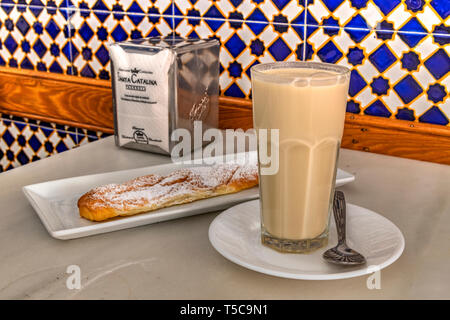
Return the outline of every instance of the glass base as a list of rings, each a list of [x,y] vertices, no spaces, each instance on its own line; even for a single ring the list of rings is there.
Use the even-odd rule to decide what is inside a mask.
[[[265,230],[263,228],[261,235],[261,240],[262,244],[270,248],[278,251],[284,253],[309,253],[314,251],[327,245],[328,243],[328,230],[325,230],[322,234],[317,237],[313,239],[301,239],[297,240],[285,239],[281,239],[273,236]]]

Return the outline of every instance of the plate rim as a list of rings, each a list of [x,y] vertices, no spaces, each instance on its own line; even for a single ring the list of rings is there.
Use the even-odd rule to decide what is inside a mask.
[[[242,261],[229,254],[218,246],[213,239],[213,227],[219,223],[219,217],[238,206],[242,206],[251,202],[256,202],[260,200],[258,199],[244,202],[231,207],[217,215],[211,223],[208,230],[208,236],[210,243],[214,249],[218,252],[225,258],[236,264],[253,271],[272,276],[289,279],[300,280],[337,280],[358,277],[373,273],[369,265],[362,269],[344,272],[321,275],[291,274],[293,273],[276,271],[262,267],[255,266],[251,264]],[[400,242],[399,247],[391,257],[382,263],[376,266],[377,270],[381,270],[389,266],[399,259],[403,252],[405,247],[405,241],[404,236],[400,229],[391,221],[387,218],[376,212],[370,209],[350,203],[346,205],[364,209],[370,213],[375,215],[391,224],[395,228],[399,235]]]

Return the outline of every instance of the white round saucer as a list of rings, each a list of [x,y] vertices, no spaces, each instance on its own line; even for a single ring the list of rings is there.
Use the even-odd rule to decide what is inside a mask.
[[[271,275],[286,278],[310,280],[322,280],[341,279],[359,276],[371,273],[386,267],[398,259],[404,250],[404,239],[400,230],[390,221],[384,217],[370,210],[351,204],[347,204],[347,242],[349,246],[364,255],[367,261],[365,265],[351,267],[335,265],[325,262],[322,257],[323,252],[337,244],[337,236],[333,217],[331,221],[328,246],[309,254],[301,254],[281,253],[262,245],[260,235],[260,219],[259,200],[247,201],[226,210],[214,219],[209,228],[209,239],[214,248],[226,258],[237,264],[252,270]]]

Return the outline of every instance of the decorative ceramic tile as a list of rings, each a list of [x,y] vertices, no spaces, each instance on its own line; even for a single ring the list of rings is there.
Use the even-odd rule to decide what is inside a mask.
[[[12,115],[0,114],[0,117],[6,120],[10,120],[14,122],[19,122],[28,124],[36,126],[43,127],[51,129],[55,129],[72,133],[76,133],[76,128],[71,126],[58,124],[35,119],[28,118],[16,116]]]
[[[293,27],[288,25],[270,24],[255,22],[246,22],[191,18],[176,19],[175,31],[179,36],[188,37],[217,38],[221,43],[220,57],[221,67],[220,83],[222,95],[238,97],[249,97],[251,88],[250,77],[250,67],[261,62],[266,62],[302,59],[303,51],[302,41],[303,27],[299,26]]]
[[[64,7],[66,3],[66,0],[5,0],[1,0],[0,3],[8,5],[12,5],[16,4],[24,6],[26,5],[40,7],[46,7],[53,8]]]
[[[449,89],[450,85],[450,0],[167,0],[0,0],[0,65],[69,74],[109,80],[109,58],[107,42],[152,36],[167,35],[174,31],[181,36],[217,38],[221,43],[220,59],[221,65],[220,86],[223,95],[250,98],[250,66],[261,62],[312,59],[345,65],[353,69],[348,112],[366,114],[447,125],[450,117]],[[4,121],[20,132],[32,127],[46,137],[44,132],[66,132],[77,145],[100,139],[104,134],[30,119],[2,115],[0,131],[4,131]],[[20,164],[18,146],[14,152],[7,147],[9,156],[0,153],[1,164],[5,168]],[[308,41],[305,47],[303,40],[305,29]],[[307,15],[304,9],[305,1],[308,9]],[[25,126],[22,131],[15,124]]]
[[[43,126],[41,127],[28,123],[16,121],[4,117],[0,119],[0,172],[4,171],[47,157],[51,155],[69,150],[77,145],[77,138],[75,132],[68,132]]]
[[[67,22],[64,14],[64,10],[57,9],[53,10],[48,10],[42,7],[15,6],[0,6],[0,65],[18,68],[31,69],[42,71],[48,71],[56,73],[69,73],[71,63],[70,52],[70,43],[68,40],[68,31],[66,27]]]
[[[377,32],[373,31],[357,38],[343,29],[333,29],[321,27],[314,30],[308,39],[307,54],[308,59],[344,65],[352,69],[347,111],[385,117],[395,117],[400,119],[425,122],[445,125],[449,123],[448,116],[450,112],[450,99],[448,99],[448,90],[450,83],[450,68],[449,47],[440,45],[432,35],[424,35],[419,38],[411,38],[411,34]]]
[[[71,7],[83,10],[87,10],[91,9],[97,11],[124,12],[131,14],[158,14],[172,15],[172,0],[65,0],[68,1],[68,6]]]
[[[308,24],[338,27],[366,29],[376,28],[376,29],[399,30],[405,32],[417,32],[422,33],[433,32],[440,26],[449,25],[448,17],[450,13],[449,0],[308,0]]]
[[[76,10],[71,18],[72,39],[73,73],[85,77],[105,79],[110,79],[110,64],[107,43],[114,41],[122,41],[134,38],[140,38],[152,36],[164,36],[170,34],[172,30],[171,26],[172,18],[159,16],[126,14],[92,11],[84,11]]]
[[[103,138],[110,136],[110,134],[107,134],[103,132],[98,131],[94,131],[80,128],[77,128],[77,141],[79,146],[86,144],[90,142],[96,141]]]
[[[11,115],[4,114],[0,114],[0,118],[4,120],[9,120],[14,122],[18,122],[32,125],[52,129],[56,129],[60,131],[64,131],[75,134],[77,129],[77,128],[66,125],[63,125],[44,121],[22,117]]]
[[[215,19],[245,20],[252,21],[272,22],[277,23],[295,23],[302,24],[304,21],[304,0],[257,0],[253,1],[247,0],[220,0],[216,1],[204,0],[174,0],[174,14],[180,16],[201,17]]]

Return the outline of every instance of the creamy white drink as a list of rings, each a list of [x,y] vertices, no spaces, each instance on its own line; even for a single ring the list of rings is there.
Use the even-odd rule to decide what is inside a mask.
[[[327,241],[330,206],[330,202],[334,187],[337,158],[343,131],[349,79],[348,69],[325,64],[295,62],[270,64],[257,66],[252,69],[252,78],[254,125],[255,129],[279,129],[279,171],[273,175],[260,175],[261,216],[262,220],[262,242],[281,251],[296,252],[308,252],[324,245]]]

